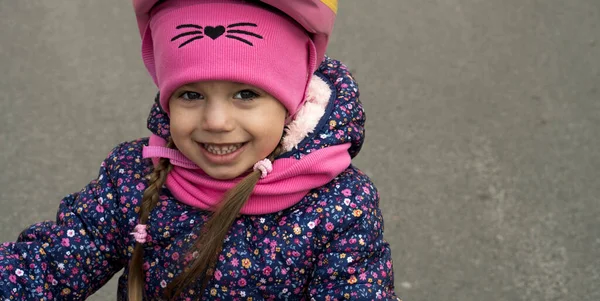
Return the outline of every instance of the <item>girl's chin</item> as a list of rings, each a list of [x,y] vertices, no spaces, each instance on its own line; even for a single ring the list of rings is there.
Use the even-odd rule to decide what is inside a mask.
[[[224,171],[216,170],[213,168],[206,168],[208,169],[203,169],[204,172],[212,178],[219,180],[231,180],[247,174],[250,172],[248,171],[239,172],[231,171]]]

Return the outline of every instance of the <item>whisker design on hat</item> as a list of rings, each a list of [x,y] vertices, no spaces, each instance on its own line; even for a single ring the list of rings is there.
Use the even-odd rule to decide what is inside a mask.
[[[235,23],[227,26],[227,28],[230,28],[244,26],[248,26],[257,27],[257,24],[251,23],[246,23],[242,22],[244,23]]]
[[[246,35],[258,38],[259,40],[264,38],[260,35],[249,31],[236,29],[227,29],[221,25],[215,27],[211,26],[207,26],[204,28],[201,26],[193,24],[183,24],[176,27],[176,29],[188,28],[201,29],[182,33],[172,38],[171,41],[175,41],[183,37],[196,36],[183,42],[178,48],[180,48],[196,40],[199,40],[207,36],[214,40],[226,33],[225,37],[243,42],[248,45],[253,46],[253,43],[248,40],[236,35]],[[235,23],[227,26],[227,28],[232,28],[246,26],[257,27],[257,24],[244,22],[242,23]]]
[[[247,44],[251,46],[253,46],[253,44],[249,41],[241,37],[236,36],[231,34],[242,34],[252,36],[260,39],[264,38],[260,35],[244,30],[239,30],[236,29],[232,30],[227,30],[228,35],[225,37],[237,40]],[[257,24],[243,22],[245,23],[235,23],[228,26],[226,27],[229,28],[239,27],[246,26],[257,27]]]
[[[230,30],[226,32],[228,33],[232,33],[243,34],[252,36],[256,37],[260,39],[263,39],[263,37],[257,34],[251,32],[240,30]],[[253,44],[249,41],[240,37],[232,35],[226,35],[227,38],[235,39],[245,43],[251,46],[253,46]]]
[[[178,26],[177,25],[176,29],[186,28],[190,28],[203,29],[203,27],[198,25],[192,24],[183,24]]]
[[[183,24],[178,26],[177,25],[176,29],[189,28],[201,29],[198,31],[199,30],[187,32],[178,35],[172,38],[171,41],[174,41],[180,38],[191,35],[199,35],[188,40],[181,44],[178,48],[180,48],[196,40],[198,40],[204,38],[202,28],[203,30],[203,27],[198,25],[192,24]]]

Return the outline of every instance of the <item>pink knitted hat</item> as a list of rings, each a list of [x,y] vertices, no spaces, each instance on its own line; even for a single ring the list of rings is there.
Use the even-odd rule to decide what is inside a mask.
[[[142,57],[149,72],[160,91],[160,103],[165,112],[169,112],[168,101],[174,91],[182,85],[198,81],[219,80],[238,82],[256,86],[264,90],[280,101],[286,108],[290,115],[294,115],[303,103],[305,91],[311,76],[316,67],[316,50],[314,44],[303,27],[288,17],[276,11],[238,0],[169,0],[155,7],[151,14],[142,42]]]

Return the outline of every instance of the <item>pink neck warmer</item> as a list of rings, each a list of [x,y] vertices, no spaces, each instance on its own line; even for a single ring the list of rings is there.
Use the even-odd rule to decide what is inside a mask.
[[[301,159],[287,158],[278,159],[273,162],[273,172],[258,182],[250,198],[241,210],[241,214],[252,215],[259,215],[277,212],[290,207],[299,202],[310,190],[325,185],[348,167],[351,161],[348,151],[350,144],[346,143],[317,150],[305,156]],[[155,166],[158,162],[158,158],[169,158],[173,168],[167,177],[166,185],[174,196],[181,202],[197,208],[213,211],[217,208],[225,192],[232,188],[240,181],[242,177],[227,181],[217,180],[209,176],[177,150],[166,148],[166,141],[158,136],[152,134],[148,146],[143,149],[143,158],[152,158]]]

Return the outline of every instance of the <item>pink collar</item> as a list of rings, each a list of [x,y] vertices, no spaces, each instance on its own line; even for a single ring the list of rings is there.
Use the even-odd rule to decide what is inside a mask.
[[[241,214],[252,215],[268,214],[283,210],[294,205],[303,199],[305,195],[313,189],[327,184],[347,168],[352,162],[348,150],[351,144],[347,143],[316,150],[298,160],[294,158],[283,158],[273,161],[273,171],[264,178],[260,179],[248,201],[241,210]],[[200,168],[178,151],[165,147],[166,141],[158,136],[152,135],[149,141],[149,145],[143,148],[143,158],[152,158],[154,165],[158,165],[158,158],[168,158],[174,167],[167,177],[166,186],[180,202],[200,209],[214,211],[226,191],[232,188],[241,178],[226,181],[213,179],[203,172]]]

